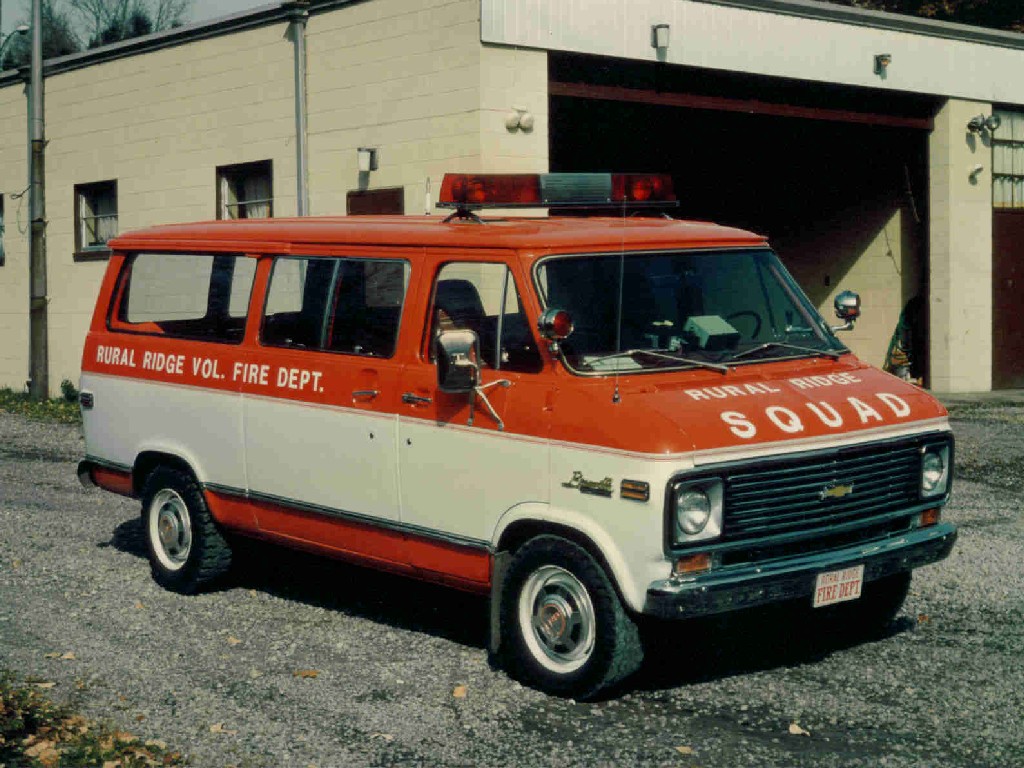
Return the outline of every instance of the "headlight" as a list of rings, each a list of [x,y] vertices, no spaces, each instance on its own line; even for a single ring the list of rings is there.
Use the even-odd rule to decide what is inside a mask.
[[[676,484],[672,490],[672,520],[674,529],[673,538],[674,543],[681,544],[713,538],[721,535],[722,505],[723,494],[721,480],[714,478]]]
[[[943,494],[947,491],[949,476],[949,446],[922,448],[921,473],[921,497],[935,497]]]
[[[688,535],[696,535],[704,529],[710,517],[711,511],[711,505],[707,494],[704,490],[683,487],[677,490],[676,503],[676,514],[677,524],[682,532]]]

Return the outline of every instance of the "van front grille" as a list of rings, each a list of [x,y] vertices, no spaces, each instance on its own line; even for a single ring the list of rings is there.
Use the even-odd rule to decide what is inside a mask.
[[[736,542],[791,534],[825,533],[824,529],[860,523],[871,525],[881,516],[916,505],[919,500],[921,448],[926,445],[940,444],[946,440],[933,437],[926,441],[920,438],[904,441],[868,444],[739,467],[725,473],[723,542]]]

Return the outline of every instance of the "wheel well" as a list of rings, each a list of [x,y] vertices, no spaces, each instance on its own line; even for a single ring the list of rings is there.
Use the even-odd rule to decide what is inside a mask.
[[[169,466],[187,473],[195,478],[195,474],[188,462],[180,457],[170,454],[153,451],[142,452],[136,459],[132,473],[133,493],[137,496],[141,495],[142,489],[149,475],[159,466]]]
[[[511,524],[502,534],[497,547],[497,551],[507,551],[512,554],[527,541],[539,535],[551,535],[560,537],[573,542],[588,552],[604,570],[617,591],[621,592],[613,571],[601,550],[590,537],[576,529],[560,524],[534,520],[521,520]]]

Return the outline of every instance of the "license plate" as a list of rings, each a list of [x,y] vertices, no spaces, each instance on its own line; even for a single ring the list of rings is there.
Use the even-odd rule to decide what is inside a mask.
[[[860,597],[863,583],[864,565],[859,565],[854,567],[817,574],[812,606],[816,608],[856,599]]]

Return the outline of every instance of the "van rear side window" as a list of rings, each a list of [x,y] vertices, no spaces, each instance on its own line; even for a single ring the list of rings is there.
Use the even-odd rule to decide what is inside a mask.
[[[298,348],[386,358],[394,354],[409,271],[405,261],[342,258],[280,257],[275,260],[266,302],[261,338],[265,345]]]
[[[127,259],[121,278],[116,309],[110,323],[111,330],[164,335],[170,337],[238,344],[243,338],[250,297],[256,269],[255,258],[232,255],[156,253],[137,253]]]

